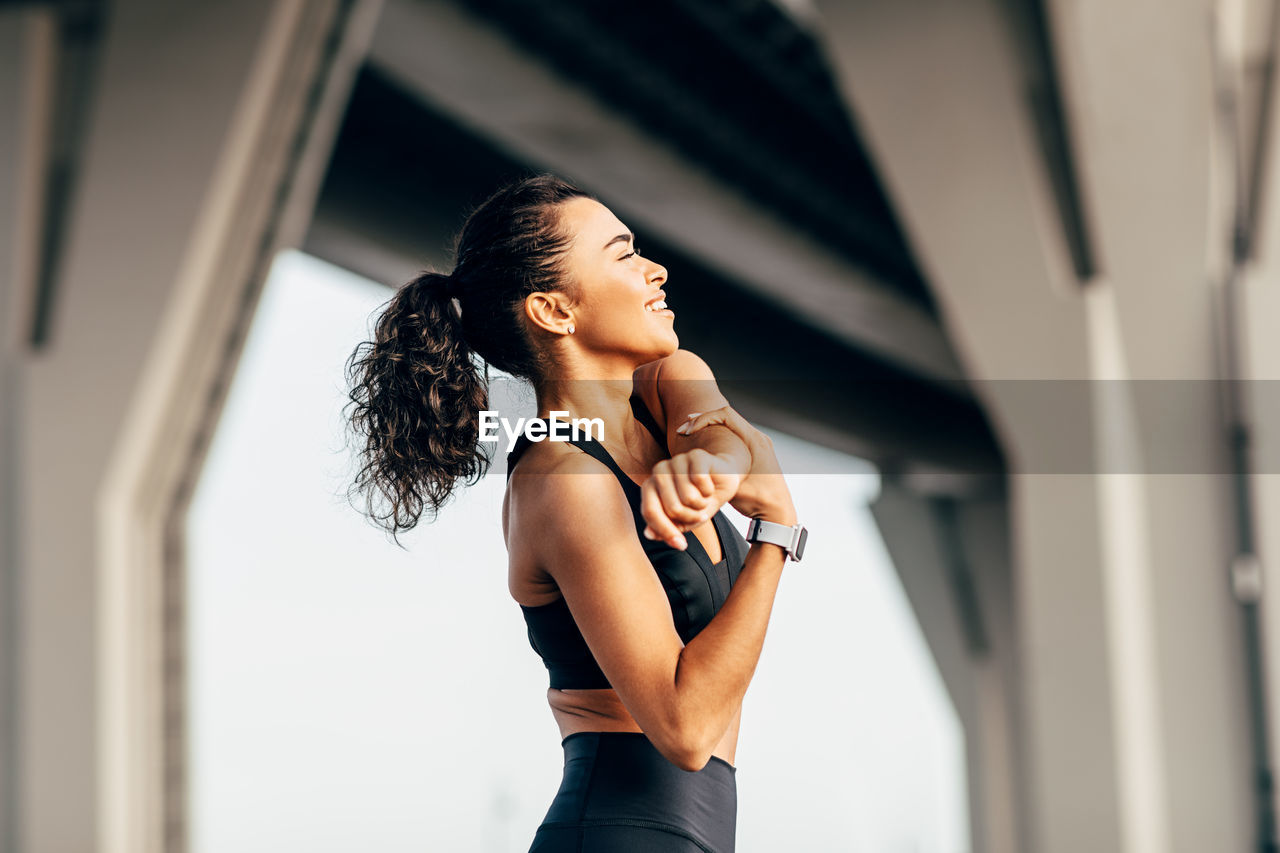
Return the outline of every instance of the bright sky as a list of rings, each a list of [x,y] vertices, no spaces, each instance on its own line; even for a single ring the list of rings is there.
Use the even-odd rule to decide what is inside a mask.
[[[481,483],[460,492],[437,520],[401,537],[408,550],[399,550],[342,499],[348,469],[339,410],[346,398],[342,363],[368,331],[371,313],[391,295],[388,289],[298,252],[280,255],[265,293],[188,519],[191,835],[192,853],[525,851],[559,784],[563,761],[557,729],[546,703],[547,672],[528,643],[519,608],[509,596],[500,519],[504,470],[499,463]],[[789,564],[781,582],[761,661],[746,698],[737,757],[739,853],[786,850],[952,853],[969,850],[963,733],[867,508],[879,485],[866,463],[772,432],[784,471],[861,470],[859,474],[788,474],[799,516],[811,532],[804,561]],[[726,505],[726,513],[745,531],[745,520]]]

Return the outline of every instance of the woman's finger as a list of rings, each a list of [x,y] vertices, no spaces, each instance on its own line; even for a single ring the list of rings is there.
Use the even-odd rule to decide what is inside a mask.
[[[741,438],[753,453],[760,445],[761,433],[730,406],[726,406],[703,413],[691,413],[688,419],[675,429],[677,433],[689,435],[698,430],[714,424],[724,425]]]
[[[723,424],[738,432],[740,428],[739,423],[732,422],[736,416],[737,420],[742,420],[731,407],[726,406],[700,413],[690,413],[687,417],[685,422],[679,425],[675,430],[679,433],[687,435],[709,425],[716,424]]]
[[[686,420],[679,425],[675,431],[682,434],[687,434],[704,425],[703,423],[699,423],[694,427],[694,422],[702,413],[695,412],[687,414]]]

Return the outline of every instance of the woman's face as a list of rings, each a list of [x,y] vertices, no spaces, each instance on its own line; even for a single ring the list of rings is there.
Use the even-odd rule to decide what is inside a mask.
[[[627,353],[637,365],[670,355],[679,347],[679,341],[674,329],[674,313],[669,309],[650,310],[666,301],[664,289],[668,274],[664,267],[638,254],[630,231],[607,207],[592,199],[578,197],[564,203],[561,212],[564,224],[574,236],[564,261],[569,274],[578,284],[580,302],[569,307],[575,329],[573,337],[578,345],[591,351]]]

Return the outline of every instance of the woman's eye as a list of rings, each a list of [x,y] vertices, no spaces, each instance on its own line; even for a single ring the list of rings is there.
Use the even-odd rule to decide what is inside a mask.
[[[639,256],[640,254],[637,247],[631,252],[623,255],[618,259],[627,259],[633,256]]]

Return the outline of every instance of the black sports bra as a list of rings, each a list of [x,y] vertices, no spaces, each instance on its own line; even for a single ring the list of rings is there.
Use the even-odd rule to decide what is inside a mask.
[[[749,545],[721,510],[711,519],[722,547],[723,560],[714,564],[694,533],[686,533],[687,549],[682,551],[659,541],[648,540],[642,535],[646,524],[640,510],[640,488],[594,438],[569,441],[604,464],[616,475],[632,508],[638,539],[665,589],[679,636],[686,645],[718,613],[740,571]],[[533,607],[520,605],[528,630],[529,641],[549,671],[551,688],[611,688],[579,630],[563,597],[549,603]],[[633,394],[630,401],[636,418],[649,430],[663,449],[667,447],[665,436],[641,399]],[[508,456],[507,479],[520,455],[531,442],[521,434]]]

